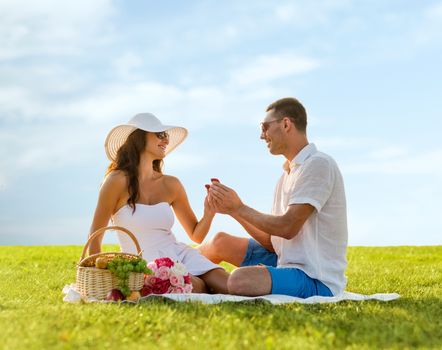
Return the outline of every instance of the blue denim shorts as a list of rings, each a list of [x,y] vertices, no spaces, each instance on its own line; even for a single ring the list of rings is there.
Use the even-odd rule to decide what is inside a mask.
[[[307,298],[313,296],[333,296],[329,288],[319,280],[311,278],[301,270],[296,268],[277,267],[277,254],[269,251],[253,239],[249,239],[247,251],[241,266],[247,266],[264,265],[270,273],[272,281],[272,285],[271,294],[279,294],[288,295],[301,298]]]

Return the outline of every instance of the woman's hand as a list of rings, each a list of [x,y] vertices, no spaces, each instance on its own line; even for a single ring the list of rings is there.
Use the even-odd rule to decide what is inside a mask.
[[[209,192],[205,198],[204,203],[204,216],[209,217],[214,217],[216,213],[215,207],[213,205],[213,200],[209,197],[211,196]]]

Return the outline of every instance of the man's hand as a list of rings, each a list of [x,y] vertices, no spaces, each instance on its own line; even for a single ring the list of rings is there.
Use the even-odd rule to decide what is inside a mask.
[[[232,189],[218,182],[213,182],[210,188],[210,196],[213,201],[216,212],[224,214],[232,215],[234,213],[244,205],[236,192]]]

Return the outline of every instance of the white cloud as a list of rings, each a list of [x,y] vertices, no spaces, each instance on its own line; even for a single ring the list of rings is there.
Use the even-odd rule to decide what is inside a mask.
[[[274,14],[277,20],[288,23],[295,26],[304,27],[311,27],[320,25],[329,22],[336,11],[348,8],[351,2],[344,0],[325,0],[321,1],[310,2],[292,1],[280,4],[277,5],[274,10]]]
[[[46,0],[31,2],[24,0],[2,0],[0,4],[0,37],[2,41],[2,49],[0,53],[0,60],[12,59],[30,55],[47,54],[70,54],[80,52],[84,47],[106,41],[106,37],[101,29],[103,25],[114,12],[111,0],[97,0],[93,1],[81,0],[73,2],[67,1]]]
[[[341,159],[340,166],[341,170],[347,174],[427,174],[429,175],[442,174],[442,149],[437,149],[425,152],[417,153],[411,153],[408,148],[401,145],[387,144],[382,140],[369,137],[360,138],[330,137],[319,137],[312,141],[317,145],[319,149],[334,155],[339,155]]]
[[[191,127],[197,127],[202,123],[206,124],[222,117],[222,109],[228,96],[221,88],[207,86],[184,88],[152,81],[146,81],[137,83],[115,83],[97,88],[94,94],[84,96],[70,103],[53,106],[51,113],[52,116],[62,115],[71,118],[91,119],[100,122],[124,122],[133,115],[140,112],[153,112],[161,119],[170,123],[179,123]]]
[[[426,17],[435,21],[440,21],[442,18],[442,2],[438,2],[440,3],[435,3],[429,6],[425,11]]]
[[[0,174],[0,192],[5,190],[7,187],[7,182],[6,177],[2,174]]]
[[[132,79],[136,77],[135,70],[141,67],[143,63],[143,58],[139,55],[133,52],[127,52],[113,60],[113,65],[117,74],[124,79]]]
[[[73,95],[83,92],[92,86],[91,77],[85,74],[79,74],[67,64],[63,62],[50,62],[45,60],[44,62],[33,64],[14,64],[13,62],[0,64],[0,88],[1,92],[0,97],[2,100],[1,108],[10,107],[14,108],[24,102],[26,102],[30,99],[37,100],[43,100],[49,96],[54,100],[54,95],[60,96]]]
[[[196,4],[175,11],[168,9],[166,18],[152,13],[148,22],[144,16],[133,15],[134,6],[109,0],[49,1],[2,0],[0,4],[0,164],[0,191],[19,193],[22,180],[27,187],[46,171],[64,172],[65,176],[57,179],[59,188],[66,187],[66,197],[74,192],[83,198],[72,205],[77,211],[93,203],[84,199],[88,192],[81,189],[97,181],[89,177],[89,172],[98,172],[107,164],[103,149],[104,137],[111,127],[142,111],[152,111],[165,122],[187,126],[192,134],[188,141],[166,160],[165,170],[185,179],[203,193],[203,186],[195,184],[197,175],[213,173],[236,186],[250,202],[267,210],[270,201],[259,202],[263,191],[243,190],[252,187],[259,177],[265,182],[280,175],[282,159],[269,156],[264,144],[259,146],[258,124],[267,104],[300,88],[299,94],[323,94],[328,83],[339,88],[325,92],[332,100],[354,83],[351,71],[363,56],[367,60],[362,73],[377,67],[372,55],[392,56],[394,60],[417,47],[416,43],[430,44],[436,57],[440,43],[442,5],[433,4],[425,10],[424,5],[391,7],[378,0],[374,5],[357,7],[347,0],[324,0],[308,3],[299,1],[243,3],[218,5]],[[382,181],[393,183],[401,176],[383,176],[410,174],[410,186],[416,188],[423,178],[431,178],[429,187],[435,186],[441,173],[441,150],[420,154],[370,137],[358,138],[354,134],[377,135],[369,130],[353,130],[348,138],[312,138],[319,148],[336,156],[345,171],[358,174],[382,174]],[[39,197],[42,216],[37,223],[40,228],[34,238],[34,242],[55,242],[59,239],[87,231],[89,220],[76,222],[64,217],[53,229],[53,218],[44,217],[54,205]],[[396,229],[403,236],[405,225],[394,227],[403,215],[413,219],[413,200],[403,201],[410,209],[403,213],[397,208],[396,221],[380,225],[381,216],[370,216],[377,228],[356,217],[360,230],[369,237],[375,228],[378,237]],[[31,212],[24,219],[21,211],[11,209],[10,232],[14,235],[29,231],[26,222],[35,222]],[[322,127],[311,129],[312,133],[326,129],[343,120],[332,115],[342,107],[331,103],[328,117],[320,116],[316,123]],[[322,67],[323,62],[335,62],[337,66],[327,65],[322,78],[315,73],[304,86],[296,83],[296,76]],[[432,189],[415,195],[427,207],[438,207]],[[72,187],[72,169],[87,172],[78,187]],[[221,230],[242,231],[223,221],[220,216],[212,231]],[[363,84],[358,96],[371,96],[371,86]],[[422,221],[435,216],[425,212],[415,221],[418,230]],[[365,187],[355,198],[363,202],[368,195]],[[403,87],[398,85],[391,90],[394,96],[403,92]],[[346,132],[344,123],[343,127],[328,135],[339,135]],[[402,200],[391,199],[391,206],[399,208]],[[360,181],[358,175],[348,177],[350,184]],[[422,64],[421,55],[415,67],[410,61],[411,70]],[[435,227],[429,227],[427,236],[434,235]],[[341,76],[343,64],[350,75]],[[195,200],[202,210],[200,192]],[[379,198],[386,202],[387,195],[383,192]],[[20,208],[19,196],[13,204]],[[253,141],[260,148],[248,147]],[[322,84],[318,92],[311,88]],[[411,238],[414,229],[406,232]],[[405,134],[402,143],[408,145]],[[419,173],[430,176],[412,176]],[[363,237],[353,242],[363,242]],[[419,236],[416,242],[425,240]]]
[[[4,120],[5,129],[0,130],[0,166],[4,183],[13,183],[16,175],[24,172],[43,171],[52,167],[60,167],[68,165],[79,165],[89,162],[93,159],[101,160],[103,141],[106,134],[114,125],[124,123],[135,114],[144,111],[154,112],[164,123],[182,125],[194,131],[212,125],[242,125],[257,124],[264,109],[263,102],[267,103],[273,99],[274,89],[239,92],[226,87],[204,86],[185,88],[154,82],[141,82],[139,83],[117,83],[100,86],[77,97],[69,93],[57,98],[29,86],[16,86],[0,89],[0,114]],[[173,170],[206,165],[206,160],[194,154],[180,153],[178,158],[166,163]],[[241,106],[237,106],[238,99],[242,100]],[[42,91],[50,90],[47,86]]]
[[[402,174],[422,174],[433,175],[442,174],[442,150],[435,150],[425,153],[416,155],[416,154],[411,155],[411,154],[398,153],[388,156],[384,154],[383,158],[378,160],[371,158],[363,159],[356,162],[348,163],[343,164],[341,168],[346,174],[359,174],[363,173],[368,174],[391,174],[395,175]]]
[[[197,169],[207,165],[209,161],[203,157],[199,154],[193,153],[173,152],[167,156],[167,161],[165,167],[166,172],[174,173],[180,171],[191,169]]]
[[[402,147],[394,146],[391,146],[383,148],[372,151],[369,155],[369,157],[377,160],[381,160],[385,159],[388,160],[390,159],[399,157],[404,156],[407,154],[407,150]]]
[[[291,76],[308,72],[318,68],[320,65],[319,61],[315,59],[303,57],[293,54],[276,54],[274,55],[265,55],[259,56],[246,63],[241,67],[234,70],[232,74],[232,81],[236,84],[245,85],[249,85],[257,83],[266,83],[276,79],[287,78]]]
[[[105,134],[108,130],[102,126],[91,127],[85,124],[65,123],[60,124],[46,123],[42,125],[28,124],[13,128],[0,129],[0,182],[4,188],[14,186],[18,178],[32,176],[39,173],[57,169],[72,167],[80,167],[89,164],[104,161],[104,151],[103,147]]]
[[[427,45],[436,42],[440,43],[440,39],[442,38],[442,3],[436,3],[427,7],[419,17],[418,25],[414,31],[413,38],[415,42],[419,45]]]
[[[192,24],[193,28],[185,31],[182,36],[184,42],[193,47],[193,43],[198,42],[198,45],[203,47],[209,51],[220,51],[228,48],[238,41],[240,33],[239,27],[235,24],[220,24],[219,26],[215,26],[211,23],[210,25],[204,22]],[[201,31],[200,26],[204,26],[205,30]],[[244,22],[240,24],[244,27]]]
[[[74,121],[84,121],[95,124],[107,124],[120,123],[125,121],[135,114],[144,111],[151,111],[170,123],[183,123],[188,127],[200,128],[204,125],[222,122],[227,123],[256,123],[263,113],[264,105],[271,102],[275,98],[280,97],[277,89],[266,87],[254,90],[239,90],[233,86],[198,86],[184,87],[152,81],[132,82],[118,82],[90,87],[84,86],[84,90],[81,94],[77,92],[81,86],[87,84],[87,80],[66,86],[66,93],[62,94],[56,98],[50,93],[51,87],[56,88],[56,80],[52,81],[49,77],[48,87],[43,81],[41,89],[37,89],[38,81],[32,81],[24,86],[13,85],[0,88],[0,114],[2,119],[18,122],[22,120],[29,122],[36,120],[55,121],[59,120]],[[237,106],[238,99],[242,101],[241,106]]]
[[[367,137],[317,137],[313,140],[310,141],[314,142],[320,149],[342,150],[359,149],[364,149],[368,147],[374,147],[379,141],[373,138]]]

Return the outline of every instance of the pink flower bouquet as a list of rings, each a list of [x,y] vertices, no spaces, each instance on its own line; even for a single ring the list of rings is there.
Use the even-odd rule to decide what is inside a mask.
[[[145,275],[144,286],[140,292],[142,297],[151,294],[180,293],[190,293],[192,290],[192,286],[190,276],[183,264],[179,262],[175,262],[167,257],[156,259],[146,265],[154,273],[151,275]]]

